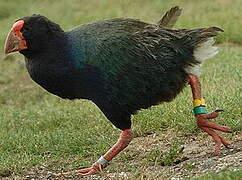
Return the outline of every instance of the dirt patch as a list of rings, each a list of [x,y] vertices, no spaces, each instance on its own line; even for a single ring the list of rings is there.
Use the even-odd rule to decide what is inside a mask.
[[[214,143],[205,134],[196,136],[180,136],[170,131],[160,136],[155,134],[144,137],[136,137],[123,154],[118,158],[114,160],[110,166],[115,166],[113,170],[109,168],[105,169],[103,174],[99,175],[94,175],[83,179],[87,180],[96,179],[104,180],[109,179],[167,179],[178,180],[188,177],[195,177],[210,173],[216,173],[228,168],[231,170],[237,170],[242,168],[242,134],[237,132],[232,135],[227,136],[231,143],[231,149],[223,148],[219,156],[214,156],[212,155]],[[160,162],[152,162],[147,155],[148,155],[158,147],[163,152],[167,152],[174,141],[174,137],[178,138],[181,142],[178,149],[181,151],[172,165],[165,165]],[[25,174],[22,176],[15,176],[3,178],[4,179],[29,179],[33,180],[42,179],[55,179],[53,176],[53,172],[50,172],[47,167],[39,166],[31,169]],[[126,163],[136,165],[136,168],[124,172],[119,172],[128,164]],[[68,179],[81,179],[78,177],[69,177]],[[131,156],[128,158],[125,156]],[[120,171],[117,173],[114,171]]]

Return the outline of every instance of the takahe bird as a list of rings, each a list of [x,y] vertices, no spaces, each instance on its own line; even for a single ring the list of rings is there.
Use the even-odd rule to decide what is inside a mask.
[[[213,37],[223,30],[217,27],[193,29],[171,29],[181,12],[180,8],[176,7],[169,10],[158,24],[149,24],[135,19],[119,18],[99,21],[81,25],[69,31],[63,31],[59,25],[40,15],[34,15],[18,19],[7,36],[5,47],[5,53],[18,51],[25,56],[27,69],[32,79],[49,92],[62,98],[71,99],[88,99],[96,104],[111,123],[122,131],[119,140],[111,149],[89,168],[74,171],[82,176],[93,174],[99,171],[130,143],[132,138],[131,125],[131,115],[140,109],[145,109],[163,102],[170,102],[180,93],[187,83],[191,86],[193,97],[194,113],[199,127],[213,137],[216,144],[214,153],[218,154],[222,144],[228,146],[228,142],[214,130],[229,132],[231,128],[208,122],[208,119],[217,118],[219,110],[207,114],[205,107],[205,101],[202,97],[198,73],[200,65],[207,59],[213,57],[217,52],[217,48],[213,46],[214,42]]]

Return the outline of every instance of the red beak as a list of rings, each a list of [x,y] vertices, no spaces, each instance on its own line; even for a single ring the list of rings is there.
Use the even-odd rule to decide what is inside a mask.
[[[5,54],[11,53],[12,52],[19,51],[25,49],[27,49],[27,44],[25,39],[20,31],[24,24],[24,20],[19,20],[13,25],[10,31],[7,36],[5,43],[4,50]]]

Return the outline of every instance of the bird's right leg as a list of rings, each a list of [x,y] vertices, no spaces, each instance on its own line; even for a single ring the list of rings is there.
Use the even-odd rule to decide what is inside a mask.
[[[77,174],[83,177],[84,176],[88,176],[102,171],[102,167],[103,168],[108,165],[108,161],[109,162],[118,154],[124,149],[128,146],[132,139],[132,133],[131,129],[125,129],[124,131],[123,129],[117,142],[105,155],[101,156],[98,161],[94,163],[91,167],[83,169],[79,169],[77,170],[59,174],[59,175],[56,176],[63,176],[65,177],[66,175]]]
[[[226,126],[222,126],[218,124],[214,123],[208,121],[208,119],[213,119],[217,117],[218,117],[219,113],[222,110],[217,110],[211,113],[207,114],[205,108],[205,102],[201,102],[205,100],[201,98],[201,85],[199,79],[196,75],[190,74],[189,73],[188,79],[188,83],[190,84],[192,91],[194,102],[194,112],[197,122],[198,127],[209,134],[213,139],[214,140],[216,145],[215,146],[214,154],[216,155],[220,152],[221,146],[222,144],[226,146],[226,148],[229,144],[224,138],[215,131],[213,130],[217,130],[225,132],[231,132],[231,130],[230,128]]]

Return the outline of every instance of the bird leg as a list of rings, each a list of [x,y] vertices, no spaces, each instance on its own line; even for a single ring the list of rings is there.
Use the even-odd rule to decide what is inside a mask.
[[[218,130],[224,132],[231,132],[231,130],[230,128],[226,126],[222,126],[218,124],[214,123],[208,121],[208,119],[213,119],[217,117],[222,110],[217,110],[211,113],[207,114],[205,108],[205,103],[204,99],[201,99],[201,85],[199,79],[196,75],[190,74],[189,73],[188,79],[188,83],[190,84],[192,91],[194,102],[194,111],[198,127],[202,129],[204,131],[208,133],[212,137],[215,142],[215,146],[214,155],[216,155],[220,152],[222,144],[228,147],[229,143],[220,135],[215,131],[213,130]],[[201,102],[204,101],[204,103]]]
[[[74,171],[70,171],[65,173],[62,173],[56,176],[62,177],[60,176],[64,177],[67,175],[76,174],[80,175],[82,177],[95,174],[102,171],[102,168],[106,167],[111,160],[124,149],[128,146],[132,139],[132,130],[130,129],[125,129],[124,131],[123,129],[118,140],[116,144],[110,149],[108,150],[106,154],[100,157],[98,161],[94,163],[91,167],[83,169],[79,169]]]

